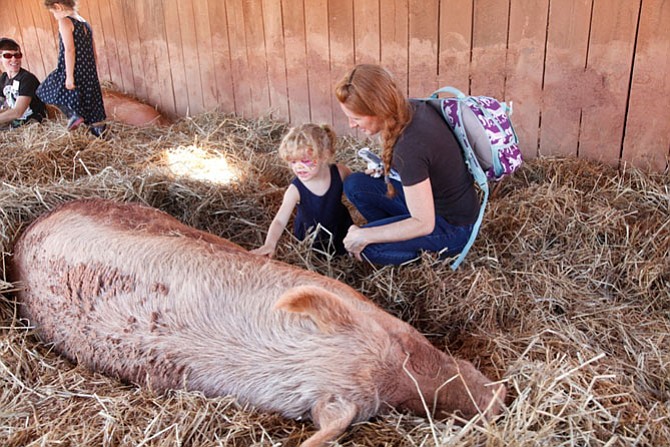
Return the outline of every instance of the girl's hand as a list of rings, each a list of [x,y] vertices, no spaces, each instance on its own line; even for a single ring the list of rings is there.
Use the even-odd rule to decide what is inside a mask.
[[[66,78],[65,85],[66,89],[70,90],[74,90],[76,87],[73,79]]]
[[[368,244],[368,242],[365,237],[365,230],[355,225],[350,226],[347,234],[343,241],[344,246],[347,251],[355,256],[358,261],[362,261],[361,253]]]
[[[266,244],[258,248],[251,250],[250,249],[250,253],[261,256],[266,256],[270,258],[272,258],[274,254],[274,248]]]

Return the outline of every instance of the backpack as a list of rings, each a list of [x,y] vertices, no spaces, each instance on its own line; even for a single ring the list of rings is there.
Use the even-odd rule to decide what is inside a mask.
[[[455,271],[462,262],[473,244],[480,228],[490,191],[488,181],[497,181],[510,174],[520,167],[523,161],[521,152],[518,146],[518,139],[509,117],[512,113],[512,107],[491,97],[481,96],[467,96],[454,87],[443,87],[432,94],[427,100],[439,108],[445,120],[453,131],[461,147],[466,164],[476,183],[483,193],[482,202],[479,213],[468,242],[450,268]],[[454,97],[438,98],[440,93],[451,93]]]

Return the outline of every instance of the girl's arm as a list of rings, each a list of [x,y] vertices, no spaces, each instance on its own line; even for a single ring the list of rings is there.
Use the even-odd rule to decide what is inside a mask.
[[[347,166],[343,164],[339,163],[336,164],[340,175],[341,180],[343,181],[352,173],[351,169]]]
[[[63,41],[66,75],[65,86],[68,90],[72,90],[76,87],[74,78],[75,56],[75,48],[73,32],[74,32],[74,27],[70,19],[66,17],[64,17],[58,20],[59,32]]]
[[[284,194],[282,203],[278,211],[269,228],[264,244],[260,247],[251,251],[251,253],[264,256],[273,257],[277,243],[283,232],[292,214],[293,210],[298,203],[300,196],[296,187],[291,183]]]
[[[346,249],[360,260],[360,254],[369,243],[392,242],[407,240],[427,235],[434,231],[435,221],[435,211],[430,178],[414,185],[403,188],[405,198],[410,214],[409,218],[386,225],[363,228],[356,226],[351,226],[343,242]]]

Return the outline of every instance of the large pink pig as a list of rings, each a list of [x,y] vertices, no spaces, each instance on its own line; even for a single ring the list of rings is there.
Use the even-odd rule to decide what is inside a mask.
[[[165,126],[170,124],[170,120],[157,111],[155,108],[136,99],[128,95],[113,90],[103,89],[103,100],[105,112],[107,116],[110,120],[140,127],[157,126]]]
[[[262,410],[278,412],[289,418],[311,417],[318,429],[302,446],[319,446],[340,436],[352,422],[362,421],[395,407],[421,414],[434,409],[437,418],[456,412],[465,417],[491,418],[501,412],[506,389],[493,383],[466,361],[455,359],[436,349],[416,329],[385,312],[356,291],[338,281],[267,258],[254,256],[234,243],[184,225],[163,212],[135,204],[123,204],[102,200],[82,200],[65,204],[36,220],[17,241],[12,262],[13,280],[19,282],[21,314],[36,325],[42,338],[71,360],[120,379],[149,386],[158,391],[183,388],[201,391],[209,396],[231,395]]]

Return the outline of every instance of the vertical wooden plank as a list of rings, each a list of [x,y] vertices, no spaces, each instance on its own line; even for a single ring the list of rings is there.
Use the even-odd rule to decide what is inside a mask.
[[[7,37],[16,40],[23,49],[22,41],[19,24],[21,23],[16,13],[17,2],[6,0],[2,2],[2,14],[0,14],[0,37]]]
[[[192,4],[192,11],[194,19],[195,29],[195,39],[198,52],[202,106],[205,110],[214,110],[217,105],[217,92],[216,75],[214,69],[214,64],[209,12],[208,4],[208,0],[194,0]]]
[[[355,57],[356,63],[363,63],[380,64],[381,53],[380,48],[380,0],[357,0],[353,1],[354,13],[355,51]]]
[[[505,97],[504,93],[506,72],[506,52],[508,30],[509,0],[475,0],[474,5],[473,36],[473,47],[471,71],[471,93],[475,95],[486,95],[501,99]]]
[[[144,1],[140,1],[135,4],[140,41],[140,49],[144,70],[144,81],[147,93],[147,97],[152,104],[157,104],[163,113],[174,116],[179,114],[176,107],[172,76],[170,68],[170,61],[165,33],[165,27],[162,3],[150,4]]]
[[[393,75],[400,88],[407,93],[408,89],[409,51],[409,0],[397,0],[389,4],[385,4],[380,13],[381,55],[381,65],[390,71]]]
[[[45,71],[44,76],[54,70],[57,64],[58,52],[58,40],[57,29],[54,29],[53,25],[55,22],[52,16],[44,6],[42,2],[27,2],[30,7],[35,22],[36,30],[38,37],[39,50],[33,48],[31,52],[36,52],[35,57],[41,57]],[[43,77],[38,76],[38,78],[43,79]]]
[[[179,84],[177,90],[184,90],[187,94],[187,98],[189,115],[194,115],[202,112],[205,108],[204,104],[202,83],[200,70],[201,62],[197,43],[196,26],[194,16],[194,3],[200,4],[201,0],[193,0],[188,2],[180,1],[171,4],[171,8],[177,7],[172,11],[167,11],[171,21],[175,19],[179,26],[180,46],[175,38],[174,45],[175,48],[181,47],[180,61],[182,61],[185,78],[184,84]],[[173,13],[177,14],[175,18],[171,17]],[[170,34],[170,28],[167,28],[167,34]]]
[[[243,0],[228,0],[226,7],[230,49],[231,65],[231,71],[233,79],[234,93],[235,97],[236,113],[242,116],[249,117],[253,117],[252,96],[251,89],[256,73],[251,73],[248,69],[247,50],[247,46],[244,23]]]
[[[331,94],[332,121],[334,130],[340,135],[350,135],[356,133],[349,128],[346,117],[341,110],[338,102],[334,95],[334,87],[341,79],[355,64],[354,29],[354,14],[352,0],[331,0],[328,5],[328,9],[330,36],[329,42],[330,48],[330,56],[331,74],[330,78]]]
[[[408,72],[409,96],[423,98],[430,94],[437,88],[438,60],[438,27],[439,9],[438,0],[409,0],[409,68]]]
[[[130,68],[132,75],[132,91],[135,96],[152,104],[156,104],[148,96],[146,82],[146,69],[143,67],[145,62],[142,53],[142,45],[138,21],[137,1],[133,0],[121,0],[120,4],[120,8],[127,37],[128,50],[130,58]]]
[[[281,12],[282,8],[281,0],[263,0],[262,4],[265,39],[266,56],[268,69],[268,83],[271,114],[273,118],[286,121],[290,121],[289,108],[289,100],[287,87],[286,64],[284,53],[283,21]]]
[[[244,0],[243,5],[244,27],[246,39],[247,63],[247,69],[253,81],[250,86],[251,94],[251,110],[254,117],[265,116],[269,115],[270,111],[270,103],[267,72],[268,72],[265,43],[263,17],[262,4],[262,0]]]
[[[295,124],[303,123],[311,121],[309,106],[309,96],[307,70],[305,27],[305,13],[303,0],[288,0],[283,3],[283,12],[285,44],[286,48],[287,81],[291,122]]]
[[[591,86],[590,100],[584,107],[579,146],[579,156],[618,165],[623,139],[623,132],[627,98],[629,93],[631,69],[640,4],[640,0],[631,0],[616,2],[609,0],[594,0],[593,18],[586,73],[586,83]]]
[[[172,77],[172,87],[174,94],[175,108],[178,115],[183,116],[190,116],[189,98],[193,89],[192,85],[189,87],[191,80],[187,76],[185,68],[184,51],[182,44],[182,33],[178,8],[178,0],[163,0],[163,7],[164,27],[163,34],[167,43],[167,52],[161,59],[159,54],[157,60],[160,75],[160,68],[163,64],[167,64]]]
[[[90,3],[91,11],[99,10],[99,22],[90,22],[94,30],[96,46],[102,44],[102,49],[107,58],[109,66],[109,78],[105,79],[113,82],[119,89],[124,89],[124,81],[123,72],[119,55],[117,41],[114,30],[112,14],[109,3],[109,1],[100,1]],[[97,47],[99,53],[101,48]]]
[[[585,82],[585,71],[593,0],[564,0],[550,2],[548,24],[545,65],[545,71],[542,98],[540,140],[539,152],[544,155],[567,156],[577,156],[583,104],[589,100],[591,86]]]
[[[226,6],[226,2],[218,0],[208,0],[209,21],[211,33],[212,51],[215,75],[216,88],[216,98],[219,110],[228,113],[232,113],[236,111],[231,65]]]
[[[525,158],[529,159],[538,156],[538,149],[540,114],[546,34],[549,0],[511,0],[507,63],[507,78],[505,90],[506,100],[514,102],[514,111],[512,119],[520,144],[520,148]]]
[[[126,30],[124,11],[124,6],[122,0],[113,0],[107,2],[109,9],[109,18],[110,22],[107,26],[111,28],[116,48],[116,52],[120,67],[120,77],[118,83],[123,90],[132,94],[135,94],[133,66],[129,49],[129,37]]]
[[[98,6],[98,0],[88,0],[79,4],[79,12],[87,21],[90,24],[93,31],[93,35],[96,48],[98,74],[100,81],[108,80],[113,82],[114,78],[113,73],[118,73],[118,64],[117,71],[113,71],[110,64],[109,49],[107,48],[102,20]]]
[[[0,37],[12,38],[16,40],[15,33],[18,29],[16,25],[18,22],[14,20],[15,13],[14,8],[15,2],[11,2],[7,0],[0,0],[0,7],[2,7],[3,14],[0,14],[0,33]],[[1,65],[0,67],[0,73],[2,73]]]
[[[39,37],[36,28],[31,9],[28,3],[24,1],[15,3],[16,13],[19,18],[18,22],[21,26],[21,40],[18,42],[22,49],[27,48],[33,49],[37,53],[32,57],[26,57],[22,62],[22,67],[36,75],[39,79],[43,79],[46,69],[38,51],[40,47],[39,42]]]
[[[46,64],[42,42],[44,39],[45,49],[48,48],[48,40],[50,37],[42,27],[40,11],[36,8],[41,5],[35,3],[21,2],[23,7],[23,13],[25,17],[22,22],[24,29],[24,35],[29,34],[28,38],[33,42],[19,42],[25,55],[22,66],[27,69],[40,79],[44,79],[44,77],[49,71],[51,67]],[[49,32],[52,29],[47,28]]]
[[[23,41],[22,30],[19,25],[21,24],[23,19],[21,11],[22,11],[22,7],[16,2],[7,2],[0,16],[0,37],[6,37],[15,40],[20,46],[22,50],[26,52],[26,58],[22,63],[23,66],[30,71],[30,65],[28,58],[39,57],[39,54],[32,55],[32,49],[29,49]],[[2,72],[1,65],[0,67],[0,72]]]
[[[329,57],[330,53],[328,19],[328,0],[309,0],[304,3],[305,13],[306,47],[306,56],[308,79],[310,120],[319,124],[332,122],[333,112],[331,107],[333,95],[331,85],[323,80],[330,80],[330,70]]]
[[[449,85],[455,87],[467,94],[470,86],[470,66],[472,36],[473,0],[442,0],[440,8],[439,37],[438,88]]]
[[[668,167],[670,140],[670,83],[667,76],[670,71],[670,2],[661,0],[644,0],[642,4],[642,9],[636,51],[627,124],[622,159],[627,162],[644,169],[662,171]]]

